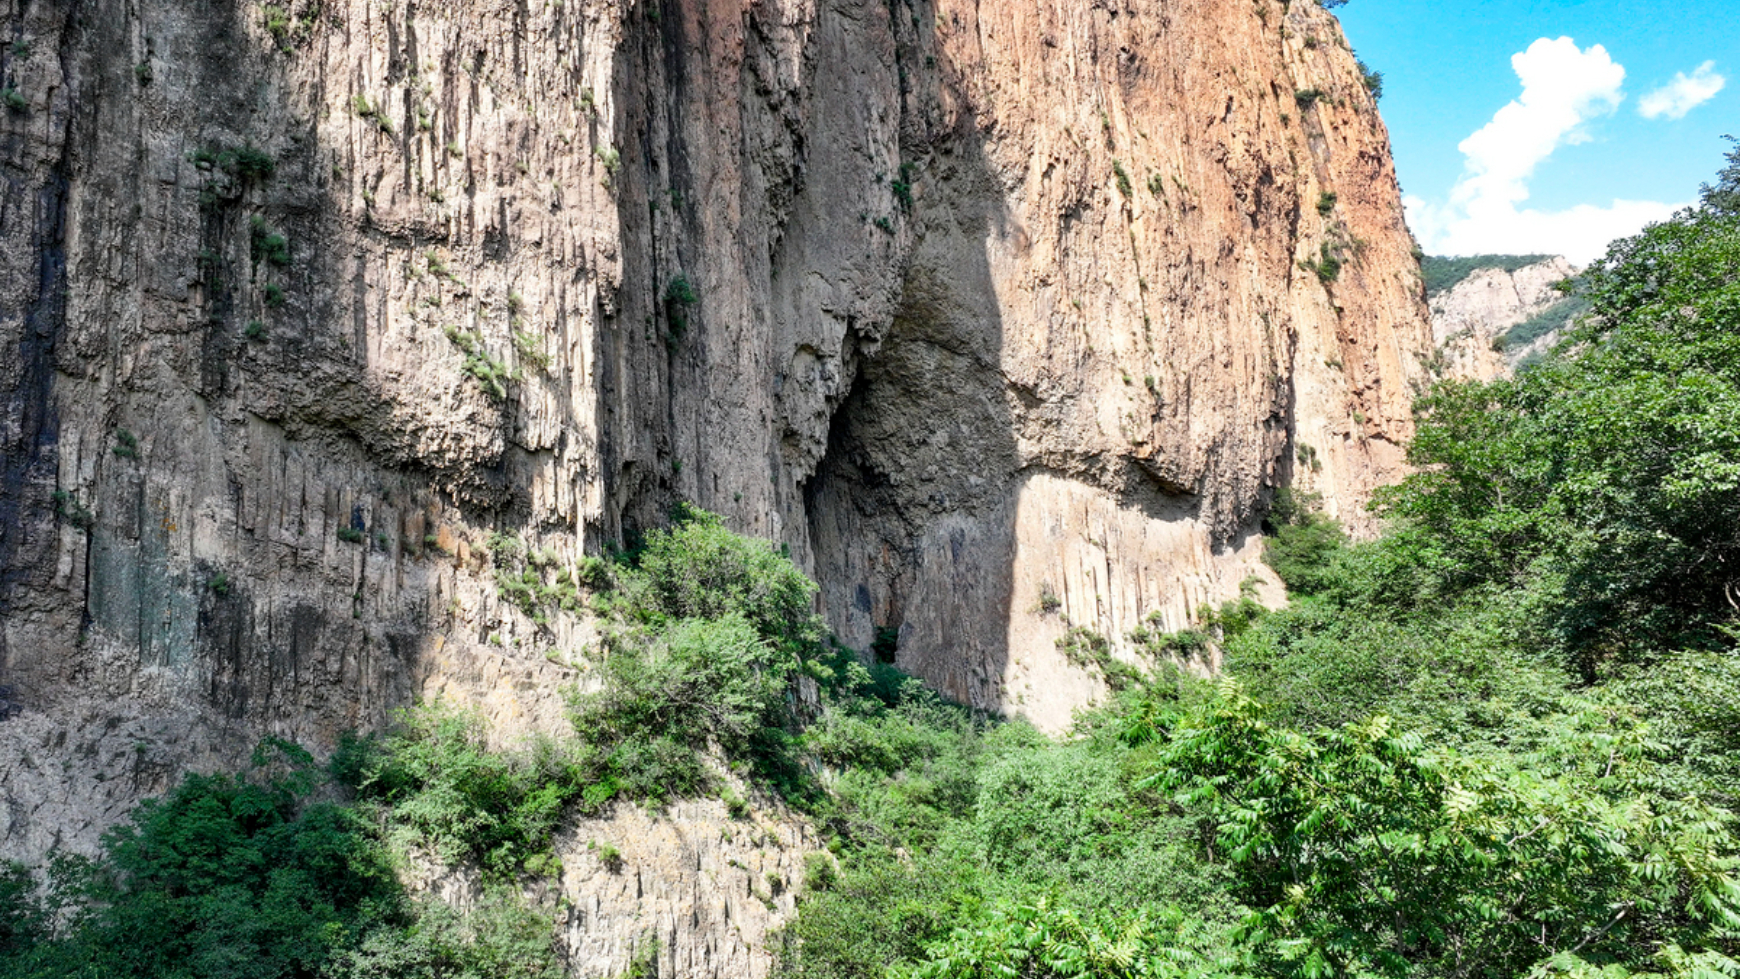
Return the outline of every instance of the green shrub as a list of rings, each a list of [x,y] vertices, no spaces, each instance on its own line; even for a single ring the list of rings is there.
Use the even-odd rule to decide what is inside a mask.
[[[789,656],[813,651],[825,630],[812,606],[817,587],[766,541],[740,536],[728,530],[719,516],[685,505],[678,507],[672,527],[647,534],[635,567],[625,578],[621,588],[632,597],[639,619],[654,626],[682,619],[719,619],[738,614]]]
[[[878,696],[857,696],[855,692],[872,690],[874,682],[865,668],[855,662],[848,668],[857,678],[849,678],[841,685],[850,692],[808,726],[804,733],[804,750],[821,762],[843,770],[848,768],[888,775],[919,767],[959,748],[958,741],[973,729],[968,713],[945,704],[917,681],[908,678],[889,704]]]
[[[838,869],[834,857],[824,852],[812,852],[806,854],[804,863],[805,869],[804,884],[806,891],[813,892],[826,891],[838,881]]]
[[[94,514],[80,503],[75,494],[65,490],[54,490],[51,497],[57,518],[81,530],[88,531],[94,527],[95,521]]]
[[[529,754],[513,755],[489,749],[480,717],[444,707],[428,706],[400,713],[394,732],[378,743],[352,739],[333,770],[353,783],[360,798],[381,805],[396,839],[428,847],[437,858],[450,865],[469,858],[495,874],[511,874],[549,850],[554,829],[565,805],[579,796],[585,780],[584,758],[575,758],[554,744],[545,743]]]
[[[642,642],[614,641],[604,662],[604,689],[574,696],[572,712],[575,728],[598,755],[602,785],[634,797],[660,799],[696,794],[712,784],[702,760],[709,745],[716,745],[727,757],[762,764],[778,758],[783,732],[786,680],[792,665],[739,613],[729,612],[715,619],[678,619]]]
[[[1117,186],[1121,195],[1127,199],[1132,196],[1133,191],[1130,177],[1119,160],[1115,159],[1111,162]]]
[[[1264,561],[1272,568],[1293,593],[1311,594],[1325,588],[1332,564],[1346,543],[1346,535],[1338,523],[1315,510],[1319,503],[1316,497],[1300,497],[1287,490],[1278,492],[1265,525],[1270,534],[1265,541]]]
[[[281,44],[287,42],[290,29],[290,21],[288,13],[283,7],[273,4],[267,4],[262,9],[262,18],[265,29]]]
[[[38,891],[38,884],[29,866],[16,862],[0,862],[0,961],[21,961],[39,945],[52,936],[52,912],[44,906]],[[6,967],[0,967],[0,975],[6,975]]]
[[[436,901],[418,903],[413,926],[372,930],[356,947],[343,950],[331,958],[322,976],[326,979],[421,979],[427,977],[510,979],[562,979],[566,974],[554,949],[554,931],[549,913],[529,905],[507,885],[489,885],[463,915]]]
[[[449,325],[445,330],[445,336],[465,355],[461,367],[462,371],[476,379],[486,392],[498,399],[505,400],[508,395],[507,384],[519,380],[519,374],[489,352],[480,333],[463,331]],[[431,250],[429,257],[431,271],[438,275],[447,275],[446,267],[439,263],[439,257]]]
[[[1360,74],[1362,83],[1375,102],[1380,101],[1383,95],[1384,87],[1384,77],[1382,72],[1374,70],[1361,60],[1356,60],[1356,67]]]
[[[274,176],[276,168],[276,161],[270,154],[251,145],[245,145],[241,147],[223,151],[219,158],[219,165],[231,172],[245,182],[262,182]]]
[[[515,330],[512,335],[515,347],[523,361],[538,370],[547,370],[551,363],[551,357],[543,348],[541,338],[526,332]]]
[[[1160,619],[1157,612],[1150,616],[1147,625],[1137,627],[1130,634],[1131,641],[1143,652],[1157,662],[1186,663],[1197,659],[1207,652],[1211,644],[1211,637],[1201,629],[1189,628],[1173,632],[1159,631]]]
[[[46,941],[41,920],[21,919],[36,931],[23,956],[0,966],[0,976],[111,975],[115,976],[214,975],[263,978],[313,976],[355,935],[404,922],[397,882],[363,823],[341,806],[306,801],[316,781],[307,753],[285,742],[267,742],[255,756],[255,767],[242,777],[189,775],[165,797],[141,803],[127,822],[106,833],[100,859],[58,880],[58,890],[46,896],[62,905]]]
[[[250,221],[250,254],[253,262],[257,265],[263,262],[280,267],[287,266],[290,262],[290,254],[287,239],[282,235],[272,231],[263,218],[256,215]]]
[[[739,820],[746,818],[750,813],[751,809],[747,800],[740,793],[728,787],[722,792],[722,800],[725,805],[728,816],[732,819]]]
[[[1303,262],[1304,267],[1315,274],[1322,284],[1327,285],[1338,280],[1344,263],[1337,247],[1328,242],[1322,242],[1319,248],[1319,255],[1316,260]]]
[[[679,275],[670,281],[663,298],[664,308],[671,340],[680,340],[687,331],[689,311],[698,301],[698,295],[686,277]]]
[[[607,871],[613,874],[620,873],[623,867],[623,858],[619,848],[608,842],[590,844],[590,848],[594,850],[601,865],[605,867]]]
[[[558,565],[555,555],[541,552],[526,553],[517,537],[497,534],[491,536],[488,548],[495,571],[495,582],[500,595],[540,625],[547,624],[551,613],[560,611],[577,612],[582,608],[577,572]]]

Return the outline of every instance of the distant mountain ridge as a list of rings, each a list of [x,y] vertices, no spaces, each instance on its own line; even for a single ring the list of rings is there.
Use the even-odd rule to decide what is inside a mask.
[[[1510,375],[1519,365],[1545,352],[1569,324],[1588,309],[1586,301],[1562,290],[1561,285],[1581,271],[1562,256],[1519,256],[1489,255],[1464,258],[1427,257],[1422,262],[1440,368],[1445,376],[1483,380]]]
[[[1520,255],[1489,254],[1472,256],[1424,256],[1421,261],[1422,276],[1428,296],[1435,296],[1453,288],[1478,271],[1497,270],[1508,273],[1551,260],[1556,256],[1545,254]]]

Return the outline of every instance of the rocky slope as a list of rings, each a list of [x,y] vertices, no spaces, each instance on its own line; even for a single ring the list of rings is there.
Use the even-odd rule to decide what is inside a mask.
[[[1126,632],[1152,614],[1172,629],[1261,570],[1255,529],[1272,488],[1294,483],[1357,527],[1368,490],[1396,474],[1430,335],[1382,124],[1334,19],[1309,1],[1026,4],[836,0],[725,2],[311,0],[130,5],[109,0],[6,0],[0,73],[21,102],[0,120],[0,700],[0,853],[77,845],[186,768],[229,765],[265,731],[321,745],[422,695],[481,704],[505,736],[560,719],[559,687],[580,677],[591,637],[585,618],[547,604],[580,560],[655,523],[677,498],[724,513],[736,529],[780,540],[822,584],[825,613],[846,642],[882,648],[953,697],[1059,727],[1101,684],[1055,646],[1071,624],[1102,634],[1127,658]],[[548,590],[516,595],[499,578],[528,572]]]
[[[1457,284],[1430,297],[1433,339],[1441,355],[1441,368],[1446,376],[1484,381],[1510,374],[1521,361],[1544,350],[1559,333],[1556,329],[1522,343],[1505,343],[1506,335],[1519,324],[1567,305],[1566,297],[1553,286],[1576,274],[1577,268],[1561,256],[1510,271],[1497,268],[1479,269]]]

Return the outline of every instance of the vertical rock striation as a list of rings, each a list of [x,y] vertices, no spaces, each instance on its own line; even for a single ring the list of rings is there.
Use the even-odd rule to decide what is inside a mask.
[[[501,587],[499,575],[568,576],[575,562],[656,523],[677,498],[725,513],[735,529],[779,540],[821,581],[825,614],[847,643],[881,650],[957,699],[1059,726],[1101,686],[1055,646],[1070,625],[1100,633],[1125,657],[1127,631],[1152,615],[1171,629],[1261,572],[1254,533],[1272,489],[1294,484],[1358,528],[1369,489],[1397,474],[1429,327],[1382,124],[1336,21],[1308,0],[1027,5],[1009,2],[353,0],[131,4],[115,0],[6,0],[0,71],[28,104],[0,118],[0,453],[0,849],[13,854],[90,843],[93,832],[188,767],[229,764],[266,731],[321,744],[425,695],[479,703],[507,734],[560,718],[558,688],[583,676],[587,621]]]

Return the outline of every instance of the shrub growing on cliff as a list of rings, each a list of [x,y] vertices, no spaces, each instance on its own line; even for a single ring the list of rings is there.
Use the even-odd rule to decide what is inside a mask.
[[[1271,566],[1293,593],[1310,594],[1322,589],[1328,579],[1324,577],[1346,538],[1339,524],[1318,511],[1319,499],[1314,496],[1301,496],[1288,489],[1278,491],[1266,524],[1270,534],[1265,546],[1264,561]]]
[[[669,339],[673,342],[678,341],[686,334],[690,310],[698,302],[698,296],[694,288],[686,277],[679,275],[670,281],[663,298],[665,312],[669,330]]]
[[[272,230],[262,218],[256,215],[250,221],[250,253],[252,260],[256,265],[263,262],[280,267],[290,264],[290,253],[287,239],[282,235]]]
[[[540,751],[512,754],[489,749],[479,716],[433,705],[402,713],[394,730],[381,741],[349,739],[334,760],[334,773],[353,785],[361,799],[378,805],[400,842],[424,845],[447,865],[472,858],[494,874],[510,874],[549,850],[552,833],[565,805],[579,795],[585,776],[576,759],[551,745]]]
[[[683,504],[677,508],[671,528],[649,532],[631,570],[622,576],[621,588],[629,598],[635,618],[654,627],[684,619],[719,619],[735,614],[743,617],[758,633],[790,655],[801,655],[815,647],[825,630],[812,605],[817,587],[767,541],[741,536],[726,528],[720,516]]]
[[[638,798],[662,799],[696,794],[710,784],[704,759],[709,746],[717,746],[728,758],[760,763],[782,761],[785,688],[794,663],[766,639],[735,610],[715,619],[686,618],[669,624],[658,635],[639,643],[620,639],[612,643],[604,668],[603,689],[574,698],[574,726],[597,756],[598,786],[610,794],[619,792]]]
[[[1375,102],[1380,101],[1383,95],[1384,77],[1382,73],[1371,68],[1362,60],[1356,60],[1356,65],[1361,77],[1362,83]]]
[[[1318,259],[1303,262],[1303,267],[1314,274],[1322,284],[1326,286],[1338,280],[1343,266],[1343,261],[1340,255],[1339,249],[1324,241],[1320,246]]]

